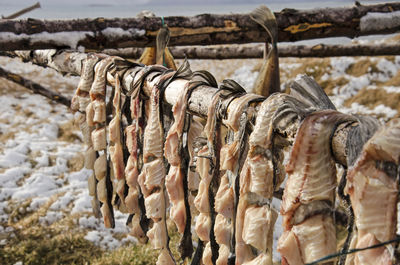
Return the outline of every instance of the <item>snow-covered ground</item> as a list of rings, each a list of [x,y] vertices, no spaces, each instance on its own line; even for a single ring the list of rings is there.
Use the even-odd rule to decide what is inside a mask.
[[[0,245],[5,245],[12,236],[17,219],[13,220],[15,211],[26,216],[44,207],[45,211],[39,218],[39,225],[47,226],[69,216],[74,216],[75,227],[86,232],[85,239],[108,249],[116,248],[127,242],[135,242],[134,238],[129,236],[125,223],[127,216],[116,212],[116,229],[105,229],[101,221],[96,219],[91,212],[90,198],[87,189],[87,179],[91,171],[83,168],[83,158],[81,153],[84,149],[80,132],[73,125],[73,115],[66,107],[56,104],[41,96],[32,94],[27,90],[2,80],[0,91]],[[330,84],[330,97],[340,112],[374,115],[384,121],[399,115],[398,110],[383,104],[385,100],[384,98],[375,99],[383,102],[371,108],[356,102],[349,103],[346,101],[363,91],[383,90],[388,95],[400,94],[400,83],[396,83],[395,79],[400,70],[400,56],[388,58],[380,57],[368,59],[372,67],[366,69],[365,73],[354,75],[348,70],[363,58],[342,57],[329,59],[318,59],[313,62],[296,59],[283,59],[280,64],[282,89],[285,89],[296,74],[305,72],[309,74],[323,72],[323,74],[315,74],[319,83]],[[191,60],[192,70],[206,69],[216,76],[218,81],[227,78],[235,79],[246,88],[251,88],[256,77],[261,60],[202,61]],[[43,69],[30,64],[24,64],[15,59],[0,58],[0,63],[2,67],[32,79],[61,93],[71,96],[78,82],[78,77],[63,76],[50,69]],[[280,207],[278,201],[274,207]],[[282,221],[278,220],[277,228]],[[275,239],[280,234],[276,232]]]

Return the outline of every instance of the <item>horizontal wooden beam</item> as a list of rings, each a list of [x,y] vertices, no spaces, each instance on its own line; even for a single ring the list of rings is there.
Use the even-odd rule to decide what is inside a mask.
[[[312,46],[302,45],[291,45],[279,46],[278,51],[280,57],[297,57],[301,58],[310,57],[327,57],[350,56],[379,56],[400,55],[400,45],[396,43],[397,44],[362,44],[340,45],[330,45],[320,44]],[[213,60],[218,59],[253,59],[263,58],[264,50],[264,45],[245,46],[243,45],[231,45],[227,46],[209,46],[205,47],[201,46],[170,47],[170,51],[175,59],[209,59]],[[138,59],[142,55],[144,48],[125,48],[123,49],[107,49],[102,51],[102,53],[115,56],[119,56],[125,58]]]
[[[80,75],[83,61],[88,55],[83,53],[67,51],[45,50],[38,50],[36,51],[23,51],[15,52],[14,55],[19,57],[26,61],[46,67],[50,67],[61,73],[68,73],[74,75]],[[359,130],[359,126],[353,122],[349,122],[346,126],[339,126],[332,138],[332,148],[336,161],[345,166],[349,165],[349,161],[354,162],[353,160],[349,160],[349,142],[353,145],[357,141],[357,146],[361,146],[369,137],[359,137],[363,134]],[[203,85],[193,91],[189,100],[188,111],[198,116],[203,117],[207,116],[208,107],[211,103],[214,95],[219,88]],[[173,81],[166,87],[164,95],[164,100],[171,106],[175,104],[180,92],[189,80],[178,79]],[[152,84],[156,83],[160,77],[155,77],[151,73],[147,78],[145,84],[151,84],[148,86],[144,86],[144,93],[150,96]],[[135,75],[125,75],[121,83],[126,90],[130,90],[132,82],[135,80]],[[253,119],[257,114],[257,106],[252,106],[247,110],[254,115]],[[137,73],[142,66],[135,66],[139,69],[133,69],[132,73]],[[110,75],[109,83],[115,82]],[[231,101],[228,97],[222,104]],[[290,135],[289,131],[287,134]]]
[[[0,51],[60,48],[75,48],[82,46],[88,49],[95,49],[137,47],[154,46],[157,34],[162,25],[162,17],[146,17],[142,18],[123,18],[107,19],[103,18],[63,20],[41,20],[33,19],[0,21]],[[275,13],[279,30],[279,41],[289,42],[319,38],[336,37],[353,37],[365,35],[394,33],[400,31],[400,3],[387,3],[367,6],[360,5],[344,8],[329,8],[300,11],[292,9],[285,9],[280,12]],[[268,38],[265,30],[251,19],[248,14],[231,14],[225,15],[204,14],[190,17],[177,16],[163,17],[171,32],[170,46],[195,45],[233,44],[259,42],[266,42]]]

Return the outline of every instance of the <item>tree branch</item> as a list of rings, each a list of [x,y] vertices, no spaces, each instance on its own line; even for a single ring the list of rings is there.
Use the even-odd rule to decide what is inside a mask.
[[[400,44],[369,44],[333,45],[318,44],[313,46],[299,45],[294,45],[278,46],[279,57],[297,57],[301,58],[310,57],[326,57],[349,56],[379,56],[400,55]],[[169,47],[172,54],[175,59],[209,59],[213,60],[218,59],[240,59],[263,58],[264,45],[259,45],[250,47],[241,45],[229,45],[231,46],[205,47],[201,46],[185,47]],[[101,51],[107,55],[119,56],[124,58],[139,59],[143,52],[144,48],[125,48],[123,49],[108,49]]]
[[[37,3],[33,5],[23,9],[19,11],[8,16],[2,16],[2,19],[13,19],[18,17],[33,10],[37,8],[39,8],[41,7],[39,2],[37,2]]]
[[[8,20],[0,21],[0,50],[14,50],[59,48],[83,46],[88,49],[120,48],[154,46],[157,32],[162,26],[160,17],[143,17],[145,18],[103,19],[105,18],[64,20],[38,20],[34,19],[20,20]],[[364,35],[393,33],[399,31],[399,13],[400,3],[381,4],[364,6],[356,6],[349,8],[328,8],[303,11],[288,9],[275,13],[279,29],[279,41],[293,41],[331,37],[352,37]],[[247,15],[234,14],[224,15],[205,14],[191,17],[183,17],[173,16],[163,18],[171,31],[170,46],[193,45],[204,45],[261,42],[268,40],[266,32]],[[381,14],[369,14],[373,12]]]
[[[71,99],[68,98],[62,95],[48,89],[44,87],[37,83],[27,79],[17,74],[13,73],[10,72],[0,67],[0,76],[20,85],[32,91],[33,93],[42,95],[58,103],[60,103],[70,108],[71,103]]]

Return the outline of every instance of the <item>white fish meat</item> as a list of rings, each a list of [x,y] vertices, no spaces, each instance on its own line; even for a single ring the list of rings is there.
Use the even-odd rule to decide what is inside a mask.
[[[171,203],[170,214],[171,218],[175,223],[177,227],[179,233],[183,233],[185,228],[186,222],[186,211],[184,198],[183,181],[184,176],[182,170],[179,166],[171,166],[168,174],[165,180],[165,184],[168,195]]]
[[[135,214],[132,219],[131,224],[131,229],[129,233],[132,236],[138,239],[140,243],[146,243],[148,239],[146,235],[143,231],[142,227],[140,225],[140,218],[139,214]]]
[[[92,133],[92,138],[93,148],[96,152],[97,151],[105,150],[107,146],[106,137],[106,129],[104,126],[103,128],[99,128],[94,130]]]
[[[143,180],[139,175],[139,184],[141,185],[142,191],[145,197],[146,198],[151,191],[155,188],[159,188],[163,186],[165,178],[165,170],[162,158],[160,158],[144,164],[144,166],[142,169],[141,175],[145,176],[144,177],[144,183],[140,181]]]
[[[111,161],[112,163],[114,175],[117,180],[120,180],[125,179],[125,173],[124,175],[125,168],[123,156],[123,152],[122,148],[121,143],[117,142],[114,146],[110,146],[109,148]]]
[[[153,193],[147,197],[145,199],[146,216],[151,219],[155,220],[159,220],[165,216],[165,200],[164,195],[162,191],[158,191]]]
[[[106,120],[106,106],[104,101],[102,100],[97,99],[93,101],[92,100],[93,112],[94,112],[93,117],[93,122],[99,124],[104,123]]]
[[[268,249],[271,253],[272,245],[272,236],[270,232],[274,225],[277,218],[277,213],[267,205],[263,206],[254,206],[252,205],[246,209],[242,234],[242,238],[246,244],[251,245],[261,251],[265,251],[265,253]],[[272,264],[272,259],[270,263]]]
[[[203,241],[208,241],[210,240],[211,222],[211,218],[208,213],[203,213],[201,211],[197,218],[195,225],[195,230],[198,237]]]
[[[281,213],[290,218],[289,212],[293,212],[298,208],[300,204],[307,204],[313,201],[329,201],[333,203],[335,195],[336,179],[336,173],[335,162],[332,157],[330,143],[330,136],[337,123],[343,121],[348,121],[350,117],[335,111],[319,111],[310,115],[304,120],[299,129],[290,155],[290,159],[286,167],[286,171],[288,174],[288,178],[282,200],[281,209]]]
[[[96,158],[96,152],[94,151],[92,146],[89,146],[85,152],[85,156],[84,167],[87,169],[94,169],[94,165]]]
[[[150,111],[147,125],[145,129],[144,136],[143,150],[144,158],[144,163],[150,162],[149,159],[160,158],[163,156],[162,150],[163,144],[163,131],[161,125],[159,107],[158,102],[159,92],[157,88],[152,90],[151,98]]]
[[[219,246],[218,257],[216,261],[216,265],[226,265],[228,264],[228,260],[230,253],[230,249],[227,244],[222,244]]]
[[[250,169],[250,191],[262,197],[267,198],[272,198],[273,193],[274,189],[273,180],[274,176],[273,175],[273,165],[271,159],[267,159],[264,155],[258,155],[251,157],[248,161]]]
[[[167,244],[168,235],[167,234],[165,223],[161,221],[154,223],[152,228],[147,232],[147,235],[150,240],[151,244],[154,249],[160,249],[164,248]]]
[[[229,186],[229,180],[226,174],[221,178],[221,182],[215,197],[215,211],[220,214],[226,217],[227,218],[233,218],[234,204],[234,195],[233,186]]]
[[[353,167],[349,170],[345,190],[349,194],[354,212],[357,234],[353,240],[357,248],[366,247],[396,238],[397,214],[398,182],[397,178],[400,159],[400,119],[396,119],[391,121],[380,129],[374,135],[364,146],[360,156]],[[392,264],[391,257],[387,248],[382,247],[359,252],[354,254],[354,264]]]
[[[97,180],[100,180],[104,178],[107,170],[107,159],[105,154],[104,154],[100,156],[95,160],[94,167],[95,177],[96,175]]]
[[[295,265],[301,265],[305,263],[309,263],[336,252],[336,240],[331,240],[336,238],[336,230],[331,216],[321,214],[312,216],[302,223],[297,225],[294,225],[290,231],[285,231],[278,242],[278,250],[281,254],[284,261],[285,259],[286,264]]]
[[[217,244],[229,246],[231,238],[231,233],[232,225],[229,219],[228,219],[221,214],[217,214],[216,218],[215,219],[214,232]]]
[[[203,265],[213,265],[212,258],[212,253],[211,246],[210,242],[207,242],[206,246],[205,246],[202,258],[202,261]]]

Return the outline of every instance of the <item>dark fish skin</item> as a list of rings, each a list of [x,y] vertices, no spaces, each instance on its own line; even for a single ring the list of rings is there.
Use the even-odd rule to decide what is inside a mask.
[[[269,8],[264,5],[262,5],[250,14],[250,18],[259,24],[265,29],[271,40],[270,48],[267,49],[268,54],[266,56],[264,62],[257,78],[255,84],[253,88],[254,93],[267,97],[272,93],[281,91],[280,90],[279,60],[277,44],[278,38],[278,29],[276,20],[274,15]]]

